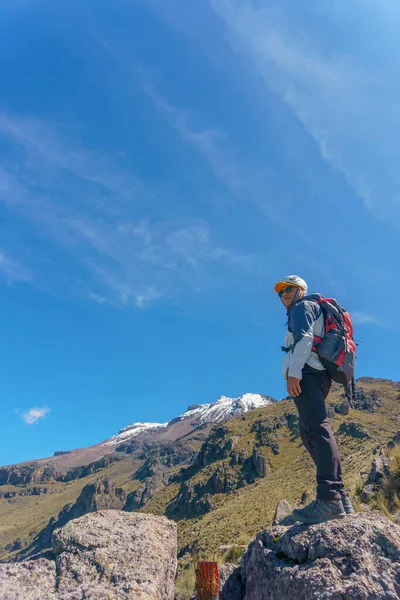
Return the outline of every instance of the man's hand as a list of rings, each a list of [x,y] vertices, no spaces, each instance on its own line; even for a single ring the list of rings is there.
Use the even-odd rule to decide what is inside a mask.
[[[289,376],[287,379],[287,390],[290,396],[294,397],[294,398],[301,394],[301,389],[300,382],[301,380],[294,377]]]

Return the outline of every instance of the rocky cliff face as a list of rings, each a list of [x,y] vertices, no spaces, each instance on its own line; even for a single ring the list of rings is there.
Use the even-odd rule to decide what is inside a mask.
[[[67,482],[83,478],[89,475],[100,471],[104,469],[121,458],[119,455],[113,454],[104,457],[87,465],[76,467],[72,469],[65,470],[40,462],[35,462],[18,465],[7,466],[0,468],[0,486],[7,485],[26,485],[42,483]]]
[[[210,511],[214,508],[212,496],[216,494],[229,494],[266,476],[269,468],[268,462],[261,450],[255,446],[247,446],[245,450],[237,448],[240,441],[239,437],[232,434],[227,426],[222,425],[214,428],[202,446],[193,465],[182,471],[174,480],[181,484],[180,492],[170,504],[166,514],[171,517],[183,516],[190,517],[201,515]],[[205,467],[209,467],[207,477],[198,480],[197,476]]]
[[[0,598],[10,600],[76,600],[84,598],[111,600],[173,600],[176,569],[177,533],[176,525],[164,517],[127,513],[114,510],[102,510],[71,521],[61,529],[55,530],[52,542],[53,560],[43,559],[0,565]]]

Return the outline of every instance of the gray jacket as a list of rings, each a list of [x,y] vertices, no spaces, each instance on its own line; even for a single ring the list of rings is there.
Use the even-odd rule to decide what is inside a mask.
[[[285,338],[285,346],[288,350],[283,360],[283,374],[285,378],[289,377],[294,377],[298,379],[302,379],[302,370],[306,364],[318,370],[325,370],[317,354],[313,349],[314,337],[324,338],[324,318],[321,307],[318,305],[319,294],[306,296],[287,310],[288,320],[288,329]]]

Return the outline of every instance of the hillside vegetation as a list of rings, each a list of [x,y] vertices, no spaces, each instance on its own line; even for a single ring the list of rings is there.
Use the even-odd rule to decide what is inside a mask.
[[[0,559],[14,559],[65,505],[75,501],[86,484],[106,476],[117,486],[122,487],[127,495],[126,509],[168,516],[177,522],[179,534],[179,561],[182,577],[193,580],[193,570],[183,571],[198,557],[211,558],[216,556],[220,547],[231,544],[244,545],[262,529],[270,525],[278,502],[286,498],[292,505],[299,504],[305,491],[311,500],[315,494],[315,466],[303,446],[299,435],[297,414],[293,401],[286,399],[216,425],[202,426],[176,441],[139,449],[116,452],[94,472],[70,481],[50,481],[40,488],[39,484],[0,485]],[[358,382],[357,399],[346,415],[336,411],[343,410],[342,388],[335,385],[328,398],[327,406],[340,451],[345,484],[358,508],[365,509],[359,497],[371,467],[371,461],[383,448],[392,458],[390,471],[370,495],[367,501],[396,520],[400,506],[399,497],[400,451],[397,445],[387,451],[386,446],[400,429],[400,383],[362,377]]]

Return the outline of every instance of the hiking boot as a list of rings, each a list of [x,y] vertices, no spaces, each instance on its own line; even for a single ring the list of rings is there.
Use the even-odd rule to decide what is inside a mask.
[[[355,512],[350,499],[348,496],[343,496],[345,495],[341,496],[341,499],[344,510],[346,514],[355,514]]]
[[[304,508],[293,510],[291,515],[294,520],[310,524],[320,523],[335,519],[344,519],[346,516],[341,500],[325,501],[317,498]]]

